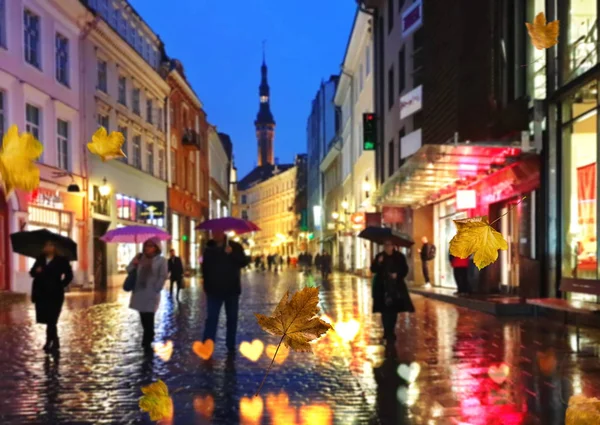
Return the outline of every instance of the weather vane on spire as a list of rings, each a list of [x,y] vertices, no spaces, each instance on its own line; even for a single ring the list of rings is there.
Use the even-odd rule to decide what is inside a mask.
[[[263,58],[263,63],[265,63],[265,59],[266,45],[266,40],[263,40],[262,42]]]

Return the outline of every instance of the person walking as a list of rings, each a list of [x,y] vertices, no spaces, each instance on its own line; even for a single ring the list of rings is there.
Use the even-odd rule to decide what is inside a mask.
[[[449,260],[453,270],[453,274],[457,287],[457,292],[455,292],[455,295],[470,295],[471,291],[469,283],[468,276],[469,258],[462,259],[449,254]]]
[[[174,283],[176,286],[176,299],[179,300],[179,295],[182,285],[183,287],[184,270],[182,261],[180,257],[176,256],[175,250],[171,248],[170,253],[170,257],[168,261],[168,269],[170,281],[170,295],[172,298]]]
[[[320,260],[321,270],[323,280],[327,280],[330,273],[331,273],[332,269],[332,259],[330,254],[326,251],[324,251],[322,256]]]
[[[436,250],[436,246],[428,242],[428,238],[423,235],[422,240],[423,245],[419,251],[421,260],[422,271],[426,287],[431,285],[429,269],[429,262],[435,258]]]
[[[317,271],[318,272],[322,271],[321,270],[321,261],[322,257],[321,253],[318,252],[315,256],[314,260],[314,264]]]
[[[213,232],[213,239],[209,241],[204,253],[205,260],[202,266],[204,280],[203,285],[207,301],[207,314],[204,332],[203,341],[211,340],[215,342],[220,311],[225,304],[226,320],[226,346],[230,354],[235,354],[239,303],[239,298],[241,294],[241,270],[249,264],[249,259],[244,253],[243,247],[238,243],[228,240],[223,232]]]
[[[158,237],[152,237],[145,241],[143,247],[143,252],[135,256],[127,267],[127,272],[137,271],[136,283],[132,292],[130,302],[130,308],[139,312],[143,330],[142,345],[145,352],[151,352],[155,334],[154,327],[155,314],[158,309],[160,303],[161,293],[168,275],[168,261],[161,255],[160,240]]]
[[[391,241],[387,241],[384,245],[384,251],[378,254],[374,259],[371,266],[371,272],[375,274],[373,281],[372,293],[373,301],[373,312],[381,314],[382,323],[384,331],[384,340],[390,345],[396,340],[395,330],[398,313],[405,312],[413,313],[415,310],[404,279],[407,275],[409,270],[406,258],[402,253],[395,249]]]
[[[36,317],[36,322],[42,324],[46,324],[46,342],[42,349],[47,353],[53,353],[58,354],[60,347],[57,325],[65,298],[64,291],[73,279],[73,274],[72,269],[67,258],[58,255],[56,247],[53,242],[47,241],[44,246],[42,253],[36,260],[30,271],[30,275],[33,279],[32,286],[32,301],[35,305]]]

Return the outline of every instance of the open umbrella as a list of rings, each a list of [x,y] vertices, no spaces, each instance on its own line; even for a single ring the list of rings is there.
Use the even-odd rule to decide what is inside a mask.
[[[42,253],[43,248],[46,242],[52,242],[56,247],[59,254],[65,257],[70,261],[77,261],[77,244],[70,238],[52,232],[46,229],[31,231],[23,231],[14,233],[10,235],[13,252],[29,257],[35,258],[39,257]]]
[[[370,226],[365,228],[358,236],[359,237],[370,241],[377,244],[382,245],[387,241],[391,241],[394,245],[408,248],[415,244],[412,237],[404,233],[393,230],[393,229],[381,227]]]
[[[249,221],[232,217],[222,217],[224,218],[213,219],[205,221],[196,227],[197,230],[201,230],[227,232],[232,231],[238,234],[242,234],[262,230],[257,225]]]
[[[157,237],[161,240],[171,240],[171,235],[163,229],[151,226],[131,225],[113,229],[105,233],[100,239],[105,242],[114,243],[144,243],[148,238]]]

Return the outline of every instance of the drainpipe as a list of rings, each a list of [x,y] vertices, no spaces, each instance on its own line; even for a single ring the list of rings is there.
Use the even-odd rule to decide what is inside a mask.
[[[82,161],[81,159],[80,173],[82,177],[82,188],[84,195],[82,198],[83,225],[83,229],[81,233],[82,246],[86,247],[86,257],[84,261],[87,263],[83,275],[83,283],[84,288],[90,287],[90,272],[93,265],[93,259],[90,263],[90,252],[94,248],[89,246],[89,237],[91,224],[89,182],[89,174],[88,154],[85,143],[81,147]],[[84,139],[80,135],[85,134],[86,122],[86,113],[87,109],[85,105],[86,77],[86,62],[84,42],[88,35],[97,25],[100,20],[99,16],[95,15],[93,20],[86,20],[78,40],[79,48],[79,62],[80,66],[79,79],[80,98],[79,103],[79,124],[80,140]]]

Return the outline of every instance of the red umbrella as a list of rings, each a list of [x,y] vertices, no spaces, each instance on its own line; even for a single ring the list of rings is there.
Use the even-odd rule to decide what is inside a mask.
[[[232,231],[238,234],[242,234],[262,230],[257,225],[249,221],[232,217],[224,217],[222,218],[207,220],[196,227],[197,230],[203,230],[221,232],[227,232]]]

